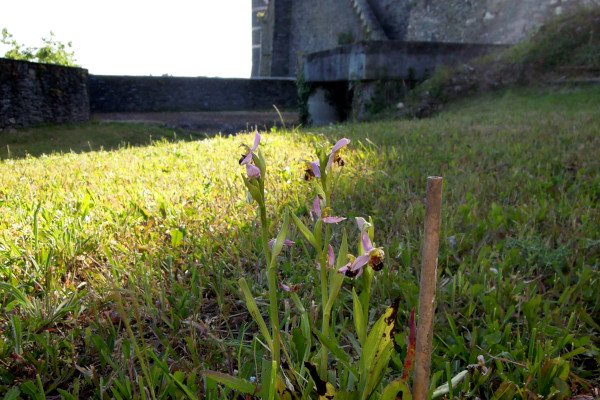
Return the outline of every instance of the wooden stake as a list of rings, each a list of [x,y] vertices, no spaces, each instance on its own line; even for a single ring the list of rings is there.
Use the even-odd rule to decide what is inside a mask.
[[[427,400],[430,381],[431,359],[435,305],[439,235],[441,219],[442,177],[427,177],[426,209],[425,220],[425,232],[422,253],[422,263],[420,283],[418,314],[418,323],[416,344],[413,395],[413,400]]]

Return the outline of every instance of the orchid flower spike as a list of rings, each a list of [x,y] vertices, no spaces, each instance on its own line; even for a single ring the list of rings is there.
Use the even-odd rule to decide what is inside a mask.
[[[342,148],[350,143],[350,140],[346,138],[342,138],[334,145],[332,149],[326,166],[325,171],[329,170],[334,162],[343,167],[344,162],[339,154]]]
[[[259,131],[255,131],[255,134],[253,146],[251,148],[245,144],[241,145],[247,148],[247,153],[243,154],[239,161],[240,166],[241,165],[247,165],[252,159],[252,152],[256,150],[260,144],[261,136],[258,132]]]
[[[320,202],[322,197],[318,194],[313,203],[315,213],[318,218],[322,219],[323,223],[334,224],[342,221],[346,219],[345,217],[329,216],[330,208],[326,207],[322,212]]]

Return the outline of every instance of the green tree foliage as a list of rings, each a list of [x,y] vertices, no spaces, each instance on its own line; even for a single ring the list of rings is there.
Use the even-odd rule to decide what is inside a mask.
[[[16,41],[6,28],[3,28],[0,42],[11,47],[4,55],[4,58],[60,65],[78,67],[79,65],[75,63],[74,52],[69,50],[72,46],[71,41],[66,44],[54,39],[54,34],[51,30],[49,38],[42,38],[43,47],[26,47]]]

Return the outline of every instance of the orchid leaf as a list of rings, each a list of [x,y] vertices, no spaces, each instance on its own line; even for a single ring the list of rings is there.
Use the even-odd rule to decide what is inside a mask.
[[[315,238],[313,234],[299,218],[292,212],[291,215],[295,225],[301,232],[313,247],[316,249],[320,246],[319,245]]]
[[[407,400],[412,400],[412,396],[409,388],[406,383],[403,379],[396,379],[387,385],[382,394],[380,400],[394,400],[398,399]]]
[[[278,378],[277,376],[275,386],[276,384],[276,391],[279,399],[284,400],[297,400],[299,399],[297,395],[293,391],[286,387],[286,386],[283,382],[279,377]]]
[[[246,175],[241,175],[245,185],[253,199],[258,203],[260,204],[261,195],[259,186],[256,184],[254,179],[250,179],[245,176]]]
[[[272,348],[272,339],[270,335],[269,331],[256,303],[244,278],[240,278],[238,282],[243,293],[246,303],[247,308],[254,320],[257,324],[266,341],[269,348]]]
[[[281,252],[289,229],[289,213],[287,209],[286,209],[283,221],[282,227],[276,239],[272,249],[271,255],[270,268],[274,268],[277,257]]]
[[[259,147],[253,154],[252,158],[256,166],[259,168],[261,175],[260,175],[262,179],[265,179],[266,175],[266,162],[263,154]]]
[[[315,240],[319,247],[317,248],[320,248],[320,244],[322,243],[322,228],[323,220],[319,218],[316,222],[313,231],[313,233]]]
[[[399,303],[398,297],[393,303],[373,326],[362,346],[362,350],[359,365],[360,376],[359,389],[362,393],[362,398],[365,399],[369,396],[381,379],[384,372],[388,364],[393,346],[393,335],[395,328]]]
[[[258,389],[256,384],[244,379],[226,374],[216,371],[202,371],[202,375],[210,378],[217,382],[221,383],[231,388],[240,392],[253,395],[257,393]]]
[[[328,400],[336,398],[336,391],[332,384],[327,381],[322,380],[319,376],[316,366],[305,361],[304,365],[308,370],[313,381],[314,381],[319,400]]]
[[[350,357],[333,340],[327,337],[321,332],[317,329],[314,329],[313,332],[315,333],[322,345],[326,347],[337,359],[340,362],[357,378],[359,374],[355,367],[351,363]]]
[[[366,328],[365,317],[363,313],[363,308],[359,298],[354,288],[352,289],[353,299],[353,317],[355,328],[359,341],[364,348],[366,339]],[[364,356],[364,349],[363,353]]]

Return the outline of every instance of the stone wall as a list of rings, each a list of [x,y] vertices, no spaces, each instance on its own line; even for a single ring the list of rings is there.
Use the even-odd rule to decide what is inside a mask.
[[[89,82],[90,107],[92,112],[160,112],[254,110],[271,110],[274,104],[281,109],[295,109],[297,105],[297,92],[295,79],[243,79],[164,77],[132,76],[112,76],[90,75]]]
[[[38,124],[88,121],[90,114],[90,109],[87,85],[88,73],[85,69],[43,64],[0,58],[0,129],[11,127],[24,127]]]
[[[332,49],[338,46],[368,40],[378,40],[457,43],[513,44],[529,36],[545,21],[554,16],[570,12],[579,6],[600,5],[600,0],[447,0],[443,1],[423,0],[270,0],[262,28],[263,35],[262,42],[268,48],[268,55],[289,51],[286,63],[289,76],[298,76],[300,62],[307,54]],[[274,57],[269,68],[260,72],[264,76],[274,76],[274,70],[280,77],[283,70]],[[280,11],[291,7],[291,17]],[[271,40],[277,36],[277,41]]]

